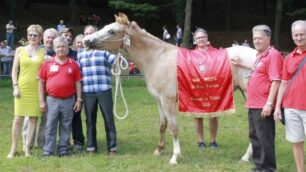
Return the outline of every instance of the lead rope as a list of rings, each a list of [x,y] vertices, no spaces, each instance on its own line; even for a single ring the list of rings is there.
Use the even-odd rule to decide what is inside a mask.
[[[111,72],[115,77],[115,90],[114,107],[113,106],[114,115],[115,115],[117,119],[125,119],[128,115],[128,106],[124,96],[124,94],[122,89],[122,85],[120,79],[121,71],[124,70],[128,69],[128,63],[126,59],[122,56],[120,52],[118,52],[116,59],[116,60],[115,64],[111,70]],[[125,110],[125,114],[123,116],[119,116],[117,113],[117,109],[116,108],[117,103],[118,87],[120,90],[122,99],[124,103]]]

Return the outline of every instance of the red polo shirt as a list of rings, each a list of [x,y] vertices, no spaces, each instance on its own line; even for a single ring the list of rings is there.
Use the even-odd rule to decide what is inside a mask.
[[[214,46],[208,45],[208,47],[205,52],[210,53],[208,52],[214,51],[219,49],[212,47]],[[198,46],[197,48],[196,46],[195,50],[198,50],[202,52],[204,51],[199,50]]]
[[[268,98],[271,85],[273,80],[281,80],[281,73],[283,61],[281,54],[277,50],[272,47],[270,47],[260,56],[259,54],[257,55],[258,61],[256,65],[256,68],[252,74],[247,87],[247,107],[250,108],[263,108],[266,103]]]
[[[283,98],[283,102],[282,103],[284,108],[292,108],[302,110],[306,110],[306,100],[305,102],[306,94],[306,63],[304,66],[296,76],[287,88],[286,92]],[[294,51],[287,55],[284,61],[282,73],[282,80],[284,80],[289,81],[292,77],[294,73],[297,69],[299,65],[302,61],[305,56],[306,58],[306,51],[301,52],[303,53],[297,53],[297,47]]]
[[[68,59],[62,64],[59,63],[55,61],[55,58],[53,58],[49,61],[45,61],[42,65],[39,72],[39,78],[42,80],[46,81],[46,94],[52,96],[60,98],[67,98],[75,94],[75,82],[81,80],[81,76],[79,67],[78,66],[74,60],[68,57]]]

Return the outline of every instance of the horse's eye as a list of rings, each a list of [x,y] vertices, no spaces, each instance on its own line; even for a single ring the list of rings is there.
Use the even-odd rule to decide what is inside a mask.
[[[113,30],[109,30],[108,33],[113,35],[115,32]]]

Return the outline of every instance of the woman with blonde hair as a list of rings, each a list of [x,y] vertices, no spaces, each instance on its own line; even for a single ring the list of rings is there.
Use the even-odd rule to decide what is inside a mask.
[[[12,76],[14,103],[14,117],[12,129],[12,142],[11,149],[6,158],[13,158],[17,151],[18,138],[21,126],[23,122],[25,116],[29,116],[29,125],[27,131],[26,145],[23,148],[26,157],[30,157],[30,144],[32,139],[34,135],[36,124],[37,117],[41,116],[38,93],[38,81],[37,77],[38,71],[44,59],[45,53],[44,48],[40,47],[40,43],[42,39],[43,32],[43,28],[39,25],[30,25],[27,29],[27,35],[28,45],[19,47],[16,50],[14,61],[13,63]]]

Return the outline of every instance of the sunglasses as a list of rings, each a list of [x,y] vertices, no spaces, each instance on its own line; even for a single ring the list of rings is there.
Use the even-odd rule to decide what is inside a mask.
[[[27,34],[28,37],[32,37],[36,38],[40,36],[37,34]]]

